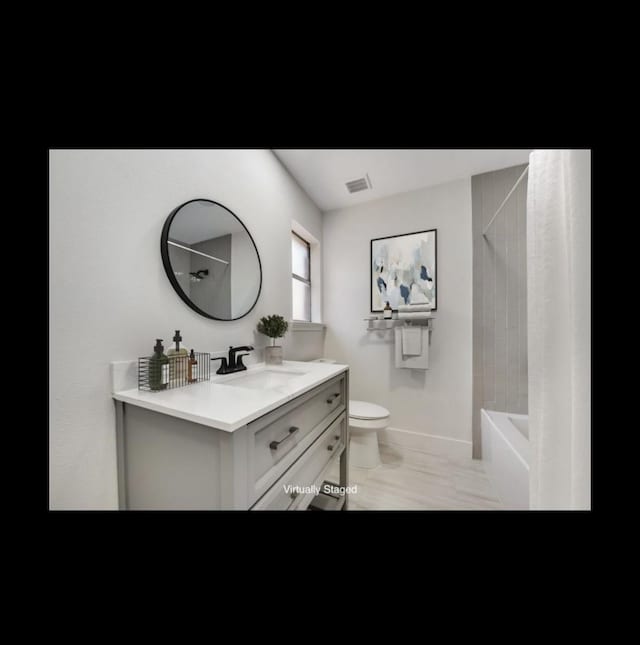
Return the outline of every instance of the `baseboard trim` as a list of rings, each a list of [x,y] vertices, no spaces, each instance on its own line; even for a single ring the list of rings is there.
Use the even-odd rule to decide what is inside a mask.
[[[472,458],[472,442],[434,435],[424,434],[402,429],[389,427],[383,430],[378,431],[379,444],[394,446],[394,445],[417,450],[433,454],[463,459],[466,458]]]

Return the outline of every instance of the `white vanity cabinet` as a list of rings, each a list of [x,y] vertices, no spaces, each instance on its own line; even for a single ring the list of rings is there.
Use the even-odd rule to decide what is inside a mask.
[[[120,508],[134,510],[305,510],[314,498],[313,487],[322,485],[329,471],[340,473],[340,481],[330,480],[341,486],[348,486],[348,369],[231,432],[151,409],[114,396],[116,404]]]

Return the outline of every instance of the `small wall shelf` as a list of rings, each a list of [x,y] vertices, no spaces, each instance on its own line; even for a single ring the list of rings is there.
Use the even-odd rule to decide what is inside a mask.
[[[432,331],[432,327],[433,315],[429,312],[425,312],[425,316],[417,318],[382,319],[373,319],[367,318],[363,319],[367,324],[366,331],[383,331],[407,324],[409,325],[424,326],[428,326],[430,331]]]

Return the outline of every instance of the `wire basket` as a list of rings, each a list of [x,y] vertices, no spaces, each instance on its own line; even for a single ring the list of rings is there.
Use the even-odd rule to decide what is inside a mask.
[[[138,358],[138,389],[152,392],[173,389],[209,380],[211,359],[209,353],[194,352],[196,363],[188,356],[171,355],[167,357],[169,362],[164,362],[151,356]]]

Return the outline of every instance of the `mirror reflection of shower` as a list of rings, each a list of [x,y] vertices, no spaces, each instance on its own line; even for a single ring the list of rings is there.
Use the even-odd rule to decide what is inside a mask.
[[[195,272],[190,272],[190,278],[191,282],[199,282],[209,275],[209,270],[207,269],[202,269],[204,270],[199,270]]]
[[[171,215],[170,228],[166,231],[165,270],[168,266],[179,292],[192,307],[210,317],[222,320],[231,320],[242,316],[254,305],[260,289],[261,279],[260,262],[255,245],[243,224],[235,215],[220,205],[196,199],[183,205]]]

